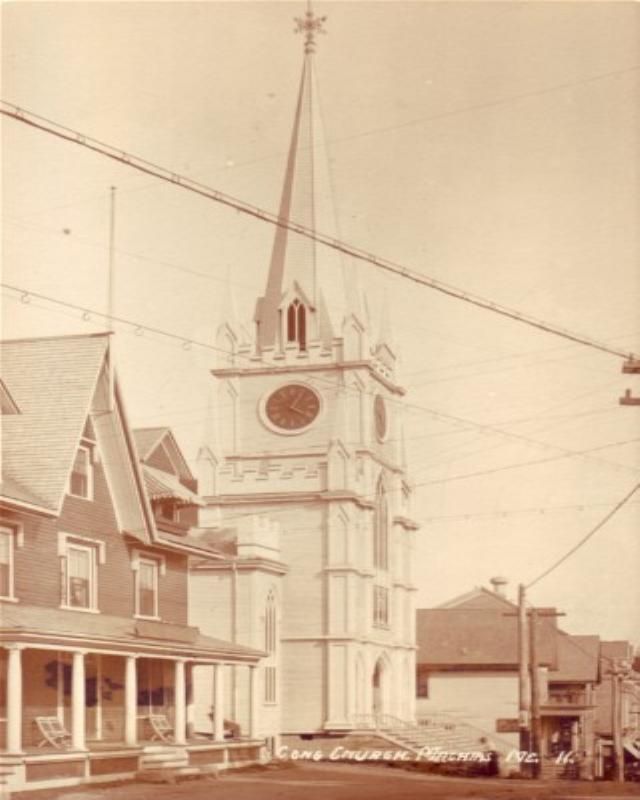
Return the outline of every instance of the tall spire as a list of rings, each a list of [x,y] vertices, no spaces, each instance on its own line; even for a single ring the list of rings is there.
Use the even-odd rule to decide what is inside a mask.
[[[326,247],[319,248],[313,240],[282,227],[278,227],[274,240],[265,295],[258,300],[255,317],[259,348],[283,345],[296,341],[303,350],[307,341],[320,341],[328,348],[333,337],[339,335],[342,321],[347,311],[348,298],[354,294],[347,290],[340,255]],[[279,210],[279,219],[292,222],[337,238],[332,195],[313,64],[318,35],[326,33],[322,27],[327,17],[317,17],[308,3],[304,16],[296,19],[296,32],[304,34],[304,58]],[[302,306],[302,335],[296,315]]]

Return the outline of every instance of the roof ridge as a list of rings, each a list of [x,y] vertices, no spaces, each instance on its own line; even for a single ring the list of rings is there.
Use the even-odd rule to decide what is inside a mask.
[[[76,338],[90,338],[107,337],[113,335],[113,331],[105,331],[103,332],[98,332],[78,334],[72,334],[56,335],[33,337],[24,337],[12,339],[0,339],[0,344],[5,345],[19,343],[43,341],[66,340]]]

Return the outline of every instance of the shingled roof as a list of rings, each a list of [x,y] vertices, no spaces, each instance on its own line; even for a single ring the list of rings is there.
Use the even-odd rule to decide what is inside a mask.
[[[416,638],[418,646],[417,663],[433,669],[443,668],[452,669],[476,668],[515,669],[518,664],[517,606],[503,595],[480,586],[435,608],[417,610]],[[555,617],[540,617],[538,623],[538,633],[537,640],[540,663],[555,669],[557,659],[556,635],[557,629]]]
[[[559,631],[557,635],[558,653],[558,660],[557,669],[549,675],[549,680],[556,682],[575,682],[596,681],[598,676],[600,645],[600,637],[593,635],[572,635]]]
[[[84,427],[108,346],[108,334],[91,334],[63,337],[11,340],[0,343],[2,376],[19,411],[2,417],[2,471],[3,477],[2,494],[7,498],[40,506],[55,513],[60,509],[75,451]]]
[[[517,616],[506,616],[504,612],[490,609],[453,608],[449,609],[421,609],[417,611],[417,663],[433,668],[468,668],[475,667],[503,669],[516,669],[518,664],[517,625]],[[541,664],[556,667],[555,624],[551,619],[546,618],[540,621],[538,636],[539,659]]]

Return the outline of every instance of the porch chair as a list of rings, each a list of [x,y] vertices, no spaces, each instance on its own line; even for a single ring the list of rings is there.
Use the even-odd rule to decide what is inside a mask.
[[[165,742],[171,741],[173,736],[173,727],[165,714],[150,714],[148,718],[152,731],[151,741],[158,740]]]
[[[42,737],[41,741],[38,744],[38,748],[49,744],[58,749],[71,746],[72,740],[71,734],[67,731],[62,722],[56,717],[39,716],[34,719]]]

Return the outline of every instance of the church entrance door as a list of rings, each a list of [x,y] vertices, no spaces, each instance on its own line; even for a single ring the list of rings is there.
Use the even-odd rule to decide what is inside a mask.
[[[387,692],[388,674],[387,666],[382,658],[378,658],[373,671],[372,680],[372,711],[376,719],[388,712],[388,705]]]

